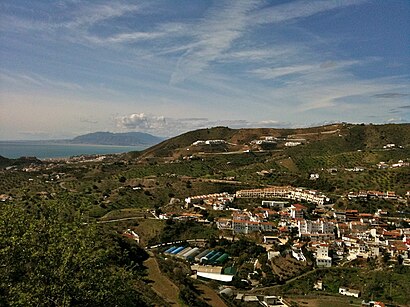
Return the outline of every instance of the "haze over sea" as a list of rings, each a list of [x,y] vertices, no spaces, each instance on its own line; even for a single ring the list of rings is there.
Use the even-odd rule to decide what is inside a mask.
[[[36,157],[40,159],[57,158],[64,158],[81,155],[104,154],[111,154],[142,150],[150,146],[147,145],[133,146],[96,145],[82,144],[66,144],[26,141],[0,141],[0,155],[7,158],[18,158],[24,156]]]

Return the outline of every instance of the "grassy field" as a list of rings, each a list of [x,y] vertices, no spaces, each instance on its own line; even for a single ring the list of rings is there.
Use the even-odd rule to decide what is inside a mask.
[[[225,303],[219,296],[216,292],[204,284],[200,284],[195,287],[203,294],[201,294],[201,298],[209,304],[210,306],[227,307]]]
[[[138,220],[138,226],[136,227],[135,228],[141,239],[140,244],[144,246],[147,245],[150,240],[158,235],[163,229],[165,225],[164,221],[160,220],[146,219],[142,219],[144,220]]]
[[[151,213],[147,212],[146,210],[142,210],[138,208],[128,208],[124,209],[120,209],[111,211],[106,214],[102,217],[101,216],[100,220],[103,221],[126,218],[135,217],[145,218],[144,217],[144,216],[151,217]]]
[[[150,257],[149,259],[144,262],[144,264],[148,269],[148,277],[147,275],[148,280],[152,281],[151,285],[153,290],[160,296],[171,306],[181,306],[181,304],[178,296],[179,294],[179,290],[177,286],[172,282],[163,274],[162,274],[160,270],[157,262],[154,257]]]
[[[334,307],[357,306],[361,306],[361,299],[347,297],[337,296],[318,296],[314,297],[310,296],[308,297],[295,297],[285,298],[287,302],[291,303],[292,302],[296,302],[299,306],[310,307],[330,307],[328,306]]]

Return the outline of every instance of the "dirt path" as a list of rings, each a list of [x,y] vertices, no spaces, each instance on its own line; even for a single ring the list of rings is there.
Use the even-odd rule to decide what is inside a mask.
[[[203,284],[201,284],[196,287],[203,293],[201,296],[202,299],[206,301],[209,305],[214,306],[223,307],[227,307],[227,305],[225,303],[219,296],[216,292],[207,286]]]
[[[165,276],[161,272],[159,268],[158,264],[155,258],[151,257],[143,263],[148,269],[148,279],[152,281],[151,286],[153,290],[167,302],[172,306],[180,306],[179,301],[178,294],[179,296],[179,291],[178,287]]]

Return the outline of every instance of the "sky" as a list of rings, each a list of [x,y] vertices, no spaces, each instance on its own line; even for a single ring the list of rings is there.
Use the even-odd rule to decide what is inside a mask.
[[[168,137],[199,128],[218,126],[237,128],[262,127],[305,127],[337,122],[364,123],[401,123],[410,121],[410,0],[311,0],[303,1],[205,0],[93,1],[71,0],[2,0],[0,6],[0,140],[23,140],[69,138],[86,133],[100,131],[122,132],[137,131]]]

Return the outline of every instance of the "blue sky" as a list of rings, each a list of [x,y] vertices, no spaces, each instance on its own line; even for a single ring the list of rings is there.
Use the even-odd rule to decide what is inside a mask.
[[[63,138],[96,131],[141,131],[163,136],[172,136],[189,130],[220,125],[234,127],[301,127],[333,122],[373,123],[410,122],[410,0],[377,1],[365,0],[251,1],[198,1],[108,1],[54,0],[46,1],[6,0],[1,2],[0,31],[0,139],[40,139]]]

